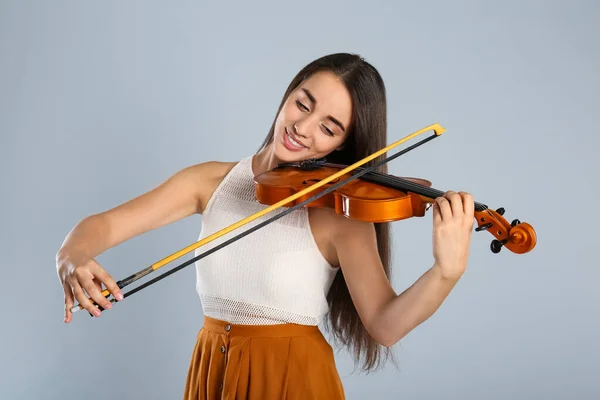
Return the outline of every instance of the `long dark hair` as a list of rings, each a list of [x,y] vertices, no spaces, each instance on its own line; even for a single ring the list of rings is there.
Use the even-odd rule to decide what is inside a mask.
[[[340,150],[336,150],[326,157],[328,162],[349,165],[379,150],[387,145],[387,116],[386,91],[382,78],[376,69],[359,55],[344,53],[337,53],[322,57],[310,63],[300,70],[290,83],[284,95],[278,110],[277,115],[290,94],[307,78],[319,71],[328,71],[333,73],[344,83],[352,98],[352,118],[345,143]],[[357,363],[364,359],[362,369],[368,371],[372,370],[382,364],[382,356],[393,357],[390,349],[377,343],[366,330],[360,319],[349,292],[341,269],[340,269],[327,296],[327,300],[330,308],[328,313],[329,325],[326,329],[333,332],[333,337],[351,350]],[[390,279],[390,231],[387,223],[375,224],[378,249],[386,276]],[[275,120],[259,150],[269,144],[274,138]],[[387,173],[387,167],[384,163],[377,171]],[[386,156],[384,154],[366,165],[371,164]]]

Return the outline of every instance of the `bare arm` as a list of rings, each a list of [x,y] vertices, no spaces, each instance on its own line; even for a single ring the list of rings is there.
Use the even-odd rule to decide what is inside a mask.
[[[99,311],[86,296],[85,291],[98,304],[105,308],[110,308],[110,303],[101,294],[101,282],[119,300],[120,290],[110,275],[93,259],[108,249],[141,234],[171,223],[193,214],[202,212],[215,187],[231,166],[230,163],[209,162],[189,167],[178,172],[154,189],[118,206],[104,212],[92,215],[84,219],[69,232],[56,256],[57,271],[65,292],[65,322],[70,322],[71,318],[70,308],[74,305],[74,298],[92,314],[99,316]]]
[[[439,198],[434,205],[434,264],[417,281],[401,294],[396,294],[385,274],[377,251],[374,225],[346,219],[337,219],[333,243],[351,295],[363,324],[374,339],[385,346],[391,346],[427,319],[438,309],[462,275],[466,266],[473,219],[473,202],[468,194],[461,195],[449,192],[446,197]],[[451,199],[452,203],[445,198]]]
[[[387,303],[381,308],[372,322],[381,343],[387,346],[391,346],[433,315],[445,300],[459,279],[448,279],[444,277],[440,268],[435,264],[429,269],[410,287]]]

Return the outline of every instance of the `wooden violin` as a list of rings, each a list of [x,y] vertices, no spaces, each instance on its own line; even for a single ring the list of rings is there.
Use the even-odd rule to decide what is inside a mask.
[[[324,207],[333,209],[338,214],[353,219],[376,223],[397,221],[413,217],[423,217],[435,198],[445,195],[442,191],[431,188],[431,182],[418,178],[403,178],[374,171],[370,171],[365,174],[306,204],[307,207]],[[256,200],[263,204],[271,205],[281,201],[334,174],[348,166],[328,163],[320,160],[307,160],[297,163],[284,163],[271,170],[255,176]],[[515,219],[510,223],[503,217],[504,209],[492,210],[484,204],[475,202],[475,216],[478,225],[476,231],[488,230],[495,238],[491,243],[491,252],[498,253],[503,246],[515,253],[521,254],[532,250],[536,244],[536,235],[532,226]],[[336,179],[316,192],[321,193],[331,186],[351,177],[353,173],[347,173]],[[310,195],[304,195],[289,203],[290,206],[306,201]],[[360,167],[353,170],[360,173],[364,168]]]
[[[424,215],[429,205],[444,192],[431,188],[431,182],[417,178],[401,178],[377,172],[377,167],[441,135],[446,129],[435,123],[410,134],[349,166],[330,164],[323,161],[308,160],[297,164],[282,164],[272,170],[255,176],[256,199],[267,207],[219,231],[209,235],[117,282],[121,289],[158,270],[174,260],[231,232],[283,206],[283,211],[257,224],[129,291],[123,294],[126,298],[257,230],[301,207],[330,207],[343,216],[371,222],[389,222]],[[509,223],[503,217],[504,209],[491,210],[485,204],[475,203],[475,216],[478,226],[475,231],[488,230],[495,238],[491,244],[491,250],[496,254],[504,247],[517,254],[529,252],[536,246],[536,235],[532,226],[516,219]],[[374,160],[399,145],[428,131],[433,131],[432,135],[380,161]],[[73,313],[83,309],[80,304],[70,309]],[[111,294],[106,288],[101,294],[108,298]],[[361,167],[373,160],[373,165]],[[102,309],[97,303],[93,302],[96,307]],[[111,303],[117,302],[113,297]]]

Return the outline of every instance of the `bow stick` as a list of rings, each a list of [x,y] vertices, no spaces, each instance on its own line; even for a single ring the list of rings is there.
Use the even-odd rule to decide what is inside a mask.
[[[200,259],[209,255],[223,247],[236,241],[256,230],[295,210],[349,182],[361,176],[411,150],[441,135],[446,129],[435,123],[426,127],[414,132],[320,181],[262,210],[200,240],[125,278],[117,282],[118,287],[122,289],[130,284],[155,271],[172,261],[244,225],[257,219],[266,214],[279,208],[361,166],[403,143],[432,129],[434,134],[399,152],[362,170],[343,181],[339,182],[316,195],[287,209],[283,212],[255,226],[240,234],[168,271],[124,294],[125,298],[158,281],[176,272]],[[70,309],[74,313],[85,308],[80,304]],[[103,297],[108,297],[111,293],[106,288],[102,293]],[[116,299],[112,298],[110,303],[115,303]],[[94,302],[97,307],[102,308]]]

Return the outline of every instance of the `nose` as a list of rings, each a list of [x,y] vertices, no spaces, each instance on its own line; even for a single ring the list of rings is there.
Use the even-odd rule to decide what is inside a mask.
[[[293,127],[294,129],[294,133],[299,136],[305,138],[307,137],[303,134],[303,133],[298,127],[298,123],[294,123]]]
[[[297,122],[293,124],[294,132],[294,133],[303,138],[307,138],[309,133],[311,129],[311,124],[309,120],[308,119],[304,119],[304,120],[297,121]]]

